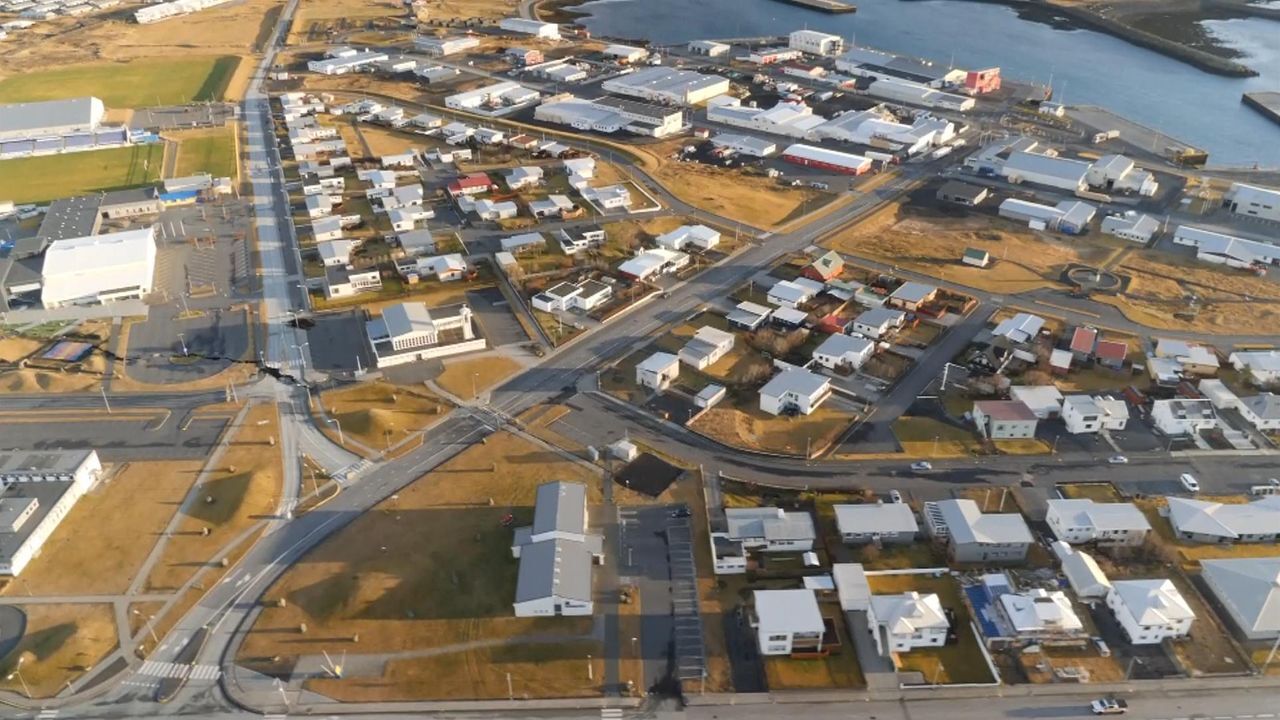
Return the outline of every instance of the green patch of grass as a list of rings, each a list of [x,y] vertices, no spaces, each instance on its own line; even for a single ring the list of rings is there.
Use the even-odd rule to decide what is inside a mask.
[[[144,58],[126,62],[103,62],[74,65],[11,76],[0,82],[0,103],[40,101],[90,95],[100,98],[110,108],[133,108],[220,100],[240,61],[237,56],[192,56],[181,57]]]
[[[163,157],[163,145],[152,144],[102,150],[6,160],[0,161],[0,196],[18,203],[46,201],[60,197],[151,184],[160,179]]]
[[[201,132],[182,138],[177,157],[175,176],[184,177],[204,172],[216,177],[235,177],[237,165],[235,146],[234,127],[229,126]]]

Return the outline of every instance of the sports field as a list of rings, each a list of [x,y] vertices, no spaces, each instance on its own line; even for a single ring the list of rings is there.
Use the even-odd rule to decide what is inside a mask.
[[[216,177],[236,177],[237,163],[235,141],[235,125],[230,125],[225,127],[182,131],[165,133],[165,137],[178,141],[179,145],[174,175],[179,178],[204,172]]]
[[[132,187],[153,182],[160,178],[163,155],[163,145],[153,144],[84,152],[5,160],[0,161],[0,197],[19,203],[38,202],[94,191]]]
[[[140,59],[127,62],[102,62],[61,67],[49,70],[23,73],[0,80],[0,103],[27,102],[91,95],[98,97],[110,108],[132,108],[189,103],[193,101],[213,101],[221,99],[241,60],[235,56],[194,56],[190,57],[161,57]]]

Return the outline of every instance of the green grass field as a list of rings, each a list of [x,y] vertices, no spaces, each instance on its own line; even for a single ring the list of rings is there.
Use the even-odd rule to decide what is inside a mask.
[[[0,161],[0,197],[19,203],[48,201],[52,199],[94,191],[132,187],[154,182],[160,178],[164,147],[160,144],[153,144],[103,150]]]
[[[25,73],[0,80],[0,103],[29,102],[92,95],[100,98],[110,108],[135,108],[221,99],[241,59],[235,56],[196,56],[176,58],[145,58],[124,63],[106,62],[67,66],[40,72]]]
[[[170,134],[173,138],[180,141],[175,172],[175,177],[183,177],[199,173],[206,172],[215,177],[236,177],[237,160],[235,146],[234,125],[219,128]]]

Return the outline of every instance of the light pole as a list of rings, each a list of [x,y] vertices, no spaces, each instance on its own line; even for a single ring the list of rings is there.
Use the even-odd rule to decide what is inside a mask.
[[[473,372],[471,377],[472,383],[472,393],[473,399],[478,398],[477,386],[477,382],[478,372]]]
[[[146,626],[149,631],[155,647],[158,646],[159,642],[158,638],[155,632],[153,623],[155,616],[153,615],[147,615],[147,624]],[[142,618],[142,613],[136,608],[132,610],[133,615]]]
[[[345,442],[343,434],[340,423],[337,418],[327,418],[327,422],[333,423],[336,427],[339,435],[340,444],[345,446]]]
[[[101,386],[100,389],[106,410],[108,414],[112,414],[112,410],[107,397],[105,390],[105,386]]]
[[[186,357],[188,356],[188,349],[185,344],[185,340],[184,333],[178,333],[178,337],[181,345],[183,356]]]
[[[23,688],[25,696],[30,700],[32,696],[30,689],[20,671],[21,666],[25,660],[25,656],[20,656],[13,672],[8,675],[6,679],[11,680],[16,676],[19,680]]]

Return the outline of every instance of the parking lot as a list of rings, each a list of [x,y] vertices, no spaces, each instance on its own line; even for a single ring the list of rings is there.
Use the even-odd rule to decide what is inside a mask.
[[[126,419],[107,415],[104,410],[87,411],[80,419],[61,416],[56,420],[5,424],[3,447],[39,450],[63,450],[96,449],[104,462],[113,463],[142,460],[171,459],[196,459],[206,457],[215,445],[227,422],[224,418],[188,419],[185,410],[157,410],[155,416],[147,419],[134,414]]]
[[[356,309],[347,311],[321,314],[308,318],[312,324],[306,331],[312,369],[324,373],[345,375],[354,372],[359,368],[368,371],[374,368],[372,353],[366,338],[364,311]]]
[[[512,313],[512,309],[498,288],[488,288],[480,290],[468,291],[465,296],[473,312],[475,321],[480,326],[480,333],[488,339],[490,347],[497,347],[530,341]]]

